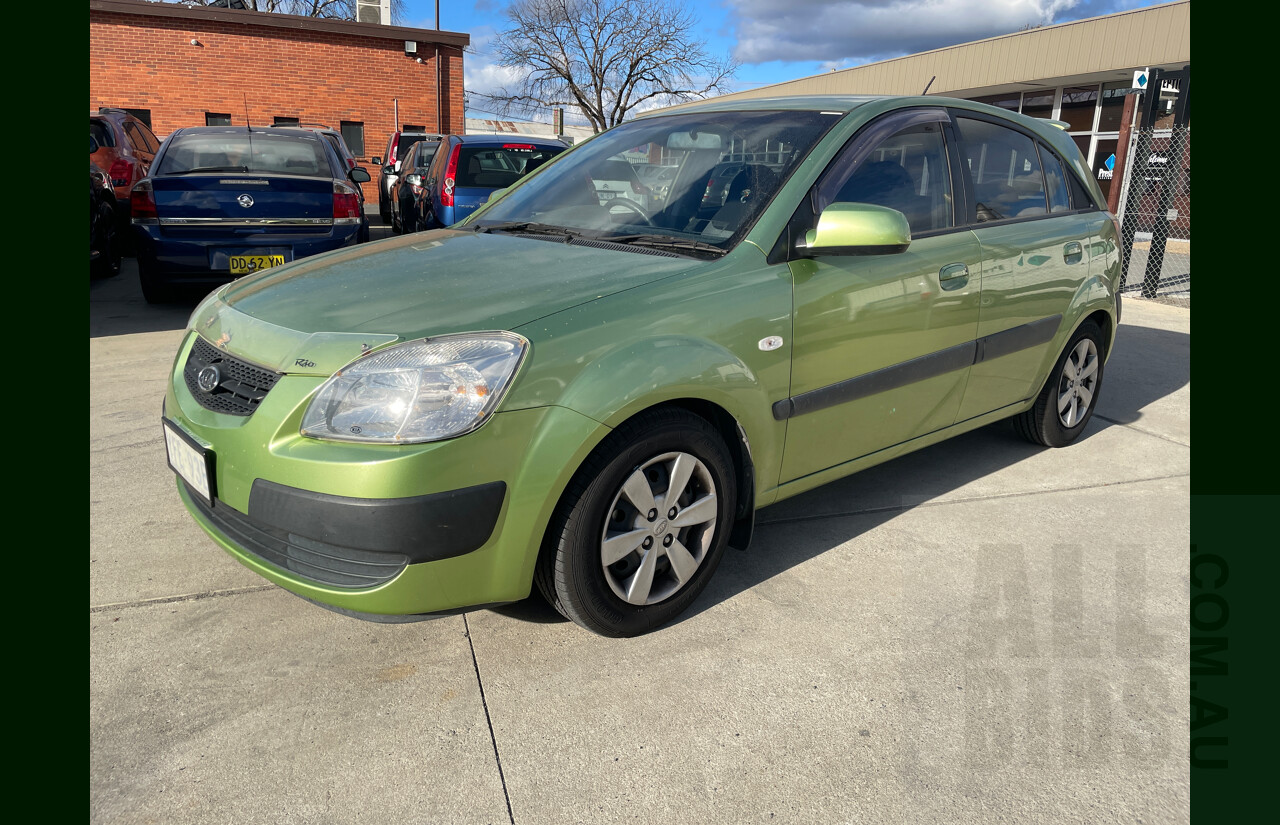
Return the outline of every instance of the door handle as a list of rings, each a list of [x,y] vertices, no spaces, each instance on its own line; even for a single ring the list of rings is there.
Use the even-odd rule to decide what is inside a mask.
[[[1082,260],[1083,252],[1082,245],[1078,242],[1068,242],[1063,248],[1064,258],[1065,263],[1070,264],[1074,264],[1078,263]]]
[[[967,265],[963,263],[953,263],[942,267],[939,272],[939,279],[942,289],[947,290],[952,290],[957,289],[965,285],[968,279],[969,273]]]

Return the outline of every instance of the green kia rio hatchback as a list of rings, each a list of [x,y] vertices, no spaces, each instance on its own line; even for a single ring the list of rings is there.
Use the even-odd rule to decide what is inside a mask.
[[[565,616],[599,634],[641,634],[680,615],[707,585],[728,545],[746,546],[758,508],[1002,418],[1043,446],[1069,445],[1091,420],[1119,317],[1117,228],[1073,141],[1058,125],[968,101],[938,98],[808,97],[702,103],[643,116],[594,137],[535,170],[456,226],[319,255],[239,279],[207,296],[191,316],[163,401],[163,431],[180,498],[201,527],[236,560],[297,595],[348,615],[390,622],[521,600],[536,587]],[[665,191],[602,196],[595,182],[621,160],[637,167],[636,181],[653,179],[648,166],[664,167]]]

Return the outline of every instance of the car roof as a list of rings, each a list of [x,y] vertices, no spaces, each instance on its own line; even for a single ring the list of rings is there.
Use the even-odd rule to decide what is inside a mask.
[[[239,135],[252,133],[257,134],[286,135],[311,140],[319,139],[316,129],[304,127],[262,126],[255,127],[235,126],[193,126],[174,130],[173,135],[184,134],[235,134]]]
[[[467,145],[486,146],[501,146],[505,144],[516,143],[530,144],[543,148],[567,148],[563,142],[557,139],[549,138],[537,138],[520,135],[511,135],[473,134],[471,135],[452,135],[448,137],[458,140],[461,143]]]
[[[875,101],[892,99],[888,96],[874,95],[798,95],[743,99],[739,98],[726,99],[714,98],[689,104],[682,104],[677,108],[654,110],[638,116],[649,117],[690,112],[719,111],[750,111],[773,110],[826,111],[846,114],[859,106]]]

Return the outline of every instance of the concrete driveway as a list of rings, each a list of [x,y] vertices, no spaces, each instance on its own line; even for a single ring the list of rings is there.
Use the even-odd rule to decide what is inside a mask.
[[[133,260],[116,279],[91,283],[90,814],[92,823],[972,823],[1006,822],[1173,823],[1188,821],[1188,578],[1190,457],[1189,310],[1129,299],[1097,412],[1084,439],[1066,450],[1036,449],[999,424],[935,446],[764,510],[752,549],[730,553],[693,609],[675,624],[637,640],[605,640],[562,620],[540,600],[415,624],[375,625],[335,615],[268,584],[226,556],[184,513],[165,462],[159,419],[164,383],[190,307],[148,307],[141,298]]]

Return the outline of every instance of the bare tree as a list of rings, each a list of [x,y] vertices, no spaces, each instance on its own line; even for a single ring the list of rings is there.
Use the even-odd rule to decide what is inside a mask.
[[[638,106],[652,100],[685,100],[723,91],[738,66],[729,58],[714,58],[694,34],[695,16],[678,0],[515,0],[505,12],[512,26],[495,38],[494,48],[499,64],[522,73],[517,85],[490,93],[471,93],[508,112],[569,105],[581,111],[597,133],[623,121]]]

